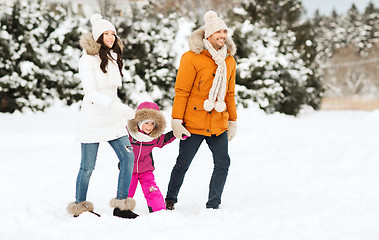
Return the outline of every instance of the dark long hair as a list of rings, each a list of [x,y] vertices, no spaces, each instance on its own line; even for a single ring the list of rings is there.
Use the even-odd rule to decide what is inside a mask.
[[[113,45],[112,48],[108,48],[104,43],[103,38],[103,34],[101,34],[97,41],[101,46],[99,52],[99,56],[101,60],[100,67],[103,72],[106,73],[106,67],[108,63],[108,59],[112,59],[117,61],[117,63],[119,70],[121,76],[123,77],[122,68],[123,68],[123,64],[121,56],[121,49],[119,43],[118,44],[119,39],[116,37]],[[117,59],[113,59],[113,58],[110,53],[110,50],[113,50],[116,54],[117,52]]]

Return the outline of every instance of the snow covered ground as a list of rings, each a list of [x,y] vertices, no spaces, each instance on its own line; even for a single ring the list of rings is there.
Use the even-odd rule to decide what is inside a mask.
[[[74,200],[75,182],[80,160],[80,144],[74,141],[74,135],[77,107],[65,108],[54,107],[45,113],[10,114],[0,114],[0,239],[8,240],[13,239],[143,239],[244,239],[267,240],[377,240],[379,236],[379,112],[341,111],[306,111],[297,118],[280,114],[268,115],[257,109],[239,109],[239,125],[237,137],[230,143],[231,168],[223,197],[222,210],[205,210],[209,180],[212,168],[211,154],[206,145],[202,146],[186,176],[175,211],[165,211],[149,214],[141,190],[137,189],[135,212],[141,215],[138,219],[128,220],[113,217],[109,202],[115,195],[118,174],[116,157],[110,146],[106,144],[100,146],[97,164],[89,186],[88,199],[95,204],[95,209],[102,218],[86,213],[75,219],[66,213],[67,204]],[[164,148],[154,150],[157,182],[165,195],[170,173],[178,151],[178,139]],[[169,118],[169,111],[164,114]]]

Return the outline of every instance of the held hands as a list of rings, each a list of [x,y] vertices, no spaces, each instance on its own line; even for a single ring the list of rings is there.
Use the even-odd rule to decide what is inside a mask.
[[[116,101],[112,101],[110,105],[110,108],[115,111],[122,115],[123,116],[127,119],[133,119],[135,116],[135,110],[125,104]]]
[[[235,137],[237,129],[237,121],[228,121],[228,131],[227,133],[228,137],[228,141],[230,141]]]
[[[190,133],[182,124],[182,120],[180,119],[172,119],[171,122],[171,126],[173,130],[173,133],[175,137],[181,140],[183,140],[192,135]]]

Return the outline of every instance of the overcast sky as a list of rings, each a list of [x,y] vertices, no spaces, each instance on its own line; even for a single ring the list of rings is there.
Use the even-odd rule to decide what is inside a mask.
[[[307,16],[311,16],[310,17],[314,16],[314,12],[319,8],[320,14],[330,15],[333,9],[337,10],[337,14],[346,13],[353,3],[356,5],[360,12],[363,12],[367,6],[369,2],[371,2],[376,6],[374,7],[379,8],[379,0],[302,0],[304,6],[307,12]]]

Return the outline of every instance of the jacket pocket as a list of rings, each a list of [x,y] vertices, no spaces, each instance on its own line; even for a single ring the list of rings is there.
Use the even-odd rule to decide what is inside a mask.
[[[188,103],[185,114],[184,118],[185,126],[189,128],[196,129],[204,129],[206,126],[206,120],[207,114],[208,112],[204,110],[202,100],[200,99],[199,101],[195,103],[191,102]]]
[[[219,127],[223,128],[221,129],[228,128],[228,124],[229,114],[227,110],[224,111],[220,113],[221,115],[220,124],[221,126]]]

